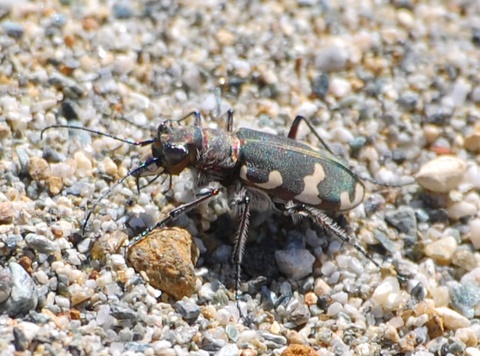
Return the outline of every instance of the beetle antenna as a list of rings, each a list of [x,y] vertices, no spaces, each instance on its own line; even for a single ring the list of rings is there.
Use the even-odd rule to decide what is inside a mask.
[[[144,162],[139,166],[131,171],[128,172],[125,176],[120,179],[106,191],[102,194],[93,202],[92,207],[88,211],[86,215],[85,220],[82,226],[82,235],[85,235],[86,227],[95,207],[105,198],[118,186],[122,184],[128,177],[132,176],[139,177],[141,173],[147,170],[149,166],[156,164],[160,159],[156,157],[153,157]],[[157,177],[161,175],[159,174]]]
[[[362,176],[358,175],[358,177],[360,180],[367,181],[376,185],[386,187],[394,188],[398,188],[413,184],[415,183],[415,179],[405,183],[391,183],[381,182],[373,178],[366,176]]]
[[[132,145],[139,146],[145,146],[151,144],[155,141],[155,138],[143,141],[136,141],[129,139],[123,139],[105,132],[90,129],[83,127],[77,126],[65,125],[55,124],[57,125],[52,125],[45,128],[41,131],[41,139],[43,139],[44,132],[53,128],[65,128],[73,130],[79,130],[88,132],[97,135],[111,138],[111,139]]]

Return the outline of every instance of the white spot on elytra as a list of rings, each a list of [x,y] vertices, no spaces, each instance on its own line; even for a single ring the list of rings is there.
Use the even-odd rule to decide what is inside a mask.
[[[320,163],[315,164],[315,169],[312,175],[308,175],[304,177],[304,189],[299,195],[295,196],[295,199],[301,202],[314,206],[318,205],[323,201],[319,197],[318,184],[325,179],[325,171]]]
[[[269,173],[268,181],[264,183],[253,183],[258,187],[264,189],[274,189],[282,185],[283,184],[283,180],[280,172],[276,170],[275,170]]]
[[[263,189],[268,189],[266,190],[274,189],[282,185],[283,184],[283,180],[280,172],[276,170],[270,172],[269,174],[268,181],[264,183],[259,183],[252,181],[247,177],[248,167],[244,165],[240,169],[240,170],[239,174],[241,179],[252,183],[257,187]]]
[[[340,210],[348,210],[352,209],[358,205],[363,201],[364,195],[365,194],[363,185],[359,183],[357,183],[355,187],[355,195],[353,201],[350,201],[350,197],[349,193],[345,191],[340,194]]]

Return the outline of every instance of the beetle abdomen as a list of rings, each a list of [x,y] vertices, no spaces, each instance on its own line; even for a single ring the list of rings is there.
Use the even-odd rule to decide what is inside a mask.
[[[364,195],[364,187],[359,178],[337,159],[325,150],[317,150],[303,143],[283,137],[246,129],[239,129],[236,135],[241,140],[241,156],[240,177],[243,183],[261,190],[273,197],[304,204],[323,210],[340,211],[352,209],[363,201]]]

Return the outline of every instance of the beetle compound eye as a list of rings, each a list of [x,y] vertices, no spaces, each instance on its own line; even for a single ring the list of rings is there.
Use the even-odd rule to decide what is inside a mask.
[[[188,153],[187,149],[183,146],[182,146],[165,145],[164,150],[163,148],[163,153],[165,160],[168,164],[173,166],[182,163],[186,158],[188,154]]]

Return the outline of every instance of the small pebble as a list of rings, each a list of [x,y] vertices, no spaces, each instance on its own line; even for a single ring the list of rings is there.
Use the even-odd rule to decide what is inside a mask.
[[[466,136],[464,142],[464,148],[474,153],[480,153],[480,124],[477,122],[474,127],[474,131]]]
[[[23,37],[25,31],[23,25],[19,23],[10,21],[4,21],[2,24],[2,28],[5,33],[9,36],[16,39],[19,39]]]
[[[468,356],[480,356],[480,350],[476,347],[469,347],[465,349],[465,355]]]
[[[295,344],[293,344],[289,346],[281,353],[281,356],[301,356],[299,355],[306,356],[317,356],[318,354],[316,350],[311,347],[303,345]]]
[[[92,289],[85,286],[80,286],[79,284],[75,283],[68,286],[68,291],[70,298],[72,307],[73,307],[91,298],[94,293]]]
[[[197,318],[200,314],[201,309],[200,308],[197,304],[187,298],[185,298],[173,304],[175,309],[184,319],[189,320],[193,320]]]
[[[13,283],[12,276],[9,269],[7,268],[2,268],[0,271],[0,303],[2,303],[9,298],[12,289]]]
[[[75,174],[78,178],[89,177],[92,175],[92,163],[88,157],[82,152],[75,152],[74,157],[76,164]]]
[[[393,277],[387,277],[375,290],[371,298],[386,311],[395,310],[405,305],[408,301],[408,295],[404,291],[400,290],[399,283],[397,279]]]
[[[315,64],[316,68],[320,71],[326,72],[342,70],[345,68],[348,62],[348,53],[346,49],[336,45],[332,45],[330,46],[326,46],[319,50],[316,56],[315,60]]]
[[[398,210],[390,211],[385,212],[385,217],[386,221],[399,230],[399,231],[411,236],[416,236],[417,226],[416,216],[414,211],[411,207],[407,206],[402,206],[397,209]]]
[[[425,246],[424,252],[427,256],[432,258],[438,263],[446,265],[449,265],[453,256],[458,245],[456,239],[452,236],[448,236],[433,242]]]
[[[239,350],[236,344],[228,344],[224,346],[216,353],[214,354],[217,356],[230,356],[237,355],[239,354]]]
[[[459,285],[452,287],[449,292],[450,296],[451,303],[450,303],[453,308],[458,311],[464,316],[468,318],[473,318],[475,315],[475,308],[479,305],[480,301],[480,289],[477,285],[467,284],[459,284]]]
[[[30,233],[25,237],[25,241],[29,247],[41,253],[44,253],[49,255],[57,251],[58,250],[58,246],[54,242],[47,238],[43,236],[36,234]]]
[[[305,304],[300,304],[290,315],[289,319],[297,325],[303,325],[303,324],[307,323],[311,316],[308,306]]]
[[[313,264],[315,261],[315,257],[308,250],[302,249],[290,249],[292,250],[276,251],[275,256],[279,270],[283,273],[289,278],[296,280],[303,278],[307,276],[312,273]]]
[[[430,161],[422,166],[416,176],[417,182],[425,189],[438,193],[446,193],[458,187],[467,168],[467,167],[464,161],[454,156],[441,156]]]
[[[0,313],[5,313],[12,317],[14,317],[27,314],[30,310],[34,310],[36,308],[38,301],[38,296],[36,284],[31,277],[20,264],[13,262],[9,262],[7,268],[9,269],[11,278],[11,287],[9,296],[4,302],[0,304]],[[4,283],[6,280],[4,277]]]
[[[472,251],[465,249],[457,249],[454,254],[452,258],[452,263],[459,267],[466,269],[468,271],[470,271],[476,268],[479,264],[476,259],[474,253],[472,253]]]
[[[13,222],[13,219],[15,215],[15,211],[12,206],[12,202],[6,201],[8,202],[1,202],[0,205],[0,224],[9,224]]]
[[[464,217],[471,216],[475,215],[476,214],[478,210],[476,206],[475,205],[465,201],[460,201],[460,202],[453,204],[449,207],[446,210],[448,216],[452,219],[457,220]]]
[[[469,237],[471,242],[476,250],[480,249],[480,218],[475,218],[470,221],[468,225],[470,232]]]
[[[478,346],[478,337],[475,331],[469,328],[460,328],[455,331],[455,337],[461,341],[468,347],[474,347]]]
[[[56,195],[59,194],[63,187],[63,183],[61,178],[55,176],[51,176],[48,178],[48,182],[49,190],[52,195]]]
[[[449,308],[445,307],[439,307],[435,309],[436,313],[442,318],[443,324],[447,329],[454,330],[461,328],[470,327],[470,321],[465,317]]]
[[[309,292],[305,295],[304,300],[306,305],[309,306],[317,304],[318,298],[316,294],[312,292]]]
[[[47,180],[51,177],[51,172],[50,167],[47,161],[42,158],[36,157],[31,157],[29,162],[28,169],[30,176],[35,180]]]
[[[349,81],[339,78],[335,78],[330,81],[329,92],[333,95],[338,98],[342,98],[345,97],[350,94],[352,89]]]

